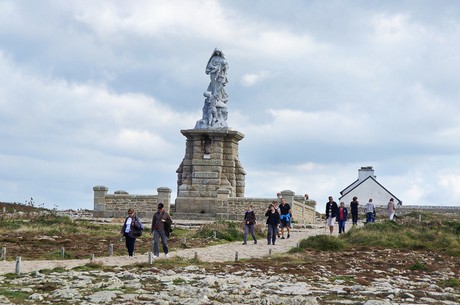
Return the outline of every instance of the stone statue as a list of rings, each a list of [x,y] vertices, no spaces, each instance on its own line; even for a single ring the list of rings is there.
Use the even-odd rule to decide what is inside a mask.
[[[210,83],[207,89],[203,94],[205,99],[202,119],[196,122],[195,129],[214,129],[227,128],[227,114],[228,116],[227,105],[228,97],[225,91],[225,86],[228,81],[227,76],[228,65],[226,61],[223,53],[219,48],[215,48],[207,64],[205,72],[210,76]]]

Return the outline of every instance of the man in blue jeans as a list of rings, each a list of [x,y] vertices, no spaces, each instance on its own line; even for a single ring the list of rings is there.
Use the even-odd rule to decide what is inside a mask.
[[[163,203],[159,203],[157,212],[153,215],[151,232],[154,236],[153,249],[154,254],[154,258],[159,258],[159,240],[161,239],[162,244],[164,253],[166,258],[168,258],[168,254],[169,250],[167,244],[167,236],[165,230],[165,223],[171,224],[172,222],[169,214],[165,211]]]

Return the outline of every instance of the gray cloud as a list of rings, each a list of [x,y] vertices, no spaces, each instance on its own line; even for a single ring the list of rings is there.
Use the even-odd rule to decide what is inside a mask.
[[[373,165],[378,180],[407,204],[459,205],[460,173],[458,138],[460,134],[458,75],[460,61],[457,50],[460,42],[459,5],[454,1],[445,1],[440,5],[422,1],[356,2],[292,1],[289,5],[274,2],[269,7],[262,1],[180,1],[96,2],[92,1],[40,2],[2,2],[0,6],[0,159],[2,163],[0,201],[21,201],[33,196],[36,200],[65,207],[92,207],[92,187],[103,183],[112,191],[123,189],[131,193],[155,192],[157,187],[166,186],[176,191],[176,170],[185,153],[185,140],[179,130],[191,128],[201,116],[202,94],[209,81],[203,69],[215,46],[222,47],[229,63],[229,125],[246,135],[240,146],[240,159],[247,172],[246,195],[270,197],[278,191],[289,188],[299,194],[307,193],[319,202],[318,211],[329,194],[334,195],[354,181],[361,166]]]

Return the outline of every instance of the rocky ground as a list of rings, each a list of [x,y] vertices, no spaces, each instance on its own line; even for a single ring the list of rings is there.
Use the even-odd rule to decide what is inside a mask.
[[[460,290],[456,284],[460,279],[460,264],[459,259],[443,255],[416,251],[406,252],[383,249],[360,249],[344,252],[330,252],[310,251],[288,256],[279,256],[308,235],[325,234],[324,228],[317,227],[312,229],[297,229],[289,239],[279,240],[275,246],[268,246],[265,240],[259,240],[258,244],[243,245],[239,242],[209,247],[180,250],[171,254],[169,259],[161,259],[148,264],[148,254],[137,255],[132,259],[125,257],[96,258],[92,264],[86,265],[90,260],[25,261],[21,262],[21,275],[14,274],[15,267],[14,262],[0,262],[0,304],[368,304],[460,304]]]

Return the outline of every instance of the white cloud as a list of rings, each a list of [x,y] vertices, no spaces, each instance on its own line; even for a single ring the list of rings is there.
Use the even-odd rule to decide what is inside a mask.
[[[250,87],[260,82],[269,77],[270,77],[270,73],[267,71],[260,71],[262,72],[254,73],[249,73],[242,75],[242,81],[241,79],[243,86],[245,86]]]

